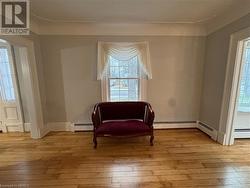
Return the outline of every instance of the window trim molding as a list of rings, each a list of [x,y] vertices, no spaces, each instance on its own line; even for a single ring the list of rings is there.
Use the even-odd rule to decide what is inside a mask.
[[[138,100],[142,101],[146,101],[147,97],[147,80],[141,78],[140,81],[139,90],[140,88],[140,94],[139,95],[140,99]]]
[[[105,75],[102,80],[101,78],[101,92],[102,102],[108,102],[109,101],[108,98],[108,93],[107,82],[107,78]]]

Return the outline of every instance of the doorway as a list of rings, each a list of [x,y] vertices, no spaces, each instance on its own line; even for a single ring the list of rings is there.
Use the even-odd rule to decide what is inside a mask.
[[[1,41],[5,41],[8,45],[12,47],[11,52],[15,54],[15,57],[19,52],[19,61],[22,62],[18,65],[22,67],[22,71],[15,71],[16,76],[21,73],[22,78],[23,80],[23,84],[21,90],[23,89],[25,92],[25,96],[27,100],[25,102],[26,109],[28,113],[29,117],[29,126],[31,137],[36,139],[41,138],[47,134],[48,130],[45,124],[44,125],[43,117],[41,100],[39,88],[39,82],[37,70],[37,65],[35,53],[35,43],[32,38],[28,39],[24,37],[18,36],[1,36]],[[24,122],[23,131],[27,130],[27,124]],[[23,121],[26,119],[24,112],[24,114],[17,117],[22,117]],[[19,95],[20,105],[20,109],[22,105],[20,99],[23,96]],[[20,86],[16,88],[20,90]],[[22,112],[25,110],[21,109],[20,111]],[[16,60],[16,56],[15,59],[12,60]],[[24,102],[24,100],[21,101]]]
[[[243,40],[242,48],[238,52],[240,57],[240,62],[241,66],[240,67],[239,82],[237,92],[236,101],[236,105],[234,113],[233,125],[234,129],[234,138],[250,138],[250,39],[245,39],[247,40]]]
[[[228,59],[226,75],[222,106],[220,122],[220,129],[221,137],[220,142],[224,145],[230,145],[234,144],[235,138],[250,138],[250,27],[242,30],[231,35],[230,45]],[[223,135],[222,133],[226,133]]]
[[[2,40],[0,42],[0,114],[1,128],[2,132],[24,132],[24,127],[23,114],[21,102],[20,97],[20,91],[17,73],[17,67],[15,62],[15,58],[13,49],[6,41]]]

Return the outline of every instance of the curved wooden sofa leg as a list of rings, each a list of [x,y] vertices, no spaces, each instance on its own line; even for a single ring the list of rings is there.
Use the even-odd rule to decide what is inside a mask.
[[[150,145],[153,146],[154,145],[153,140],[154,142],[154,135],[151,135],[150,140]]]
[[[98,148],[97,147],[97,140],[96,135],[94,135],[93,140],[94,145],[94,149]]]

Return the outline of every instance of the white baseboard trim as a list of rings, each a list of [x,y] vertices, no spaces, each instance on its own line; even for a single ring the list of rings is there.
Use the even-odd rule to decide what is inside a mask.
[[[198,121],[197,124],[197,128],[208,135],[215,141],[217,141],[218,135],[218,134],[217,130],[214,129],[210,126],[202,122]]]
[[[24,123],[24,131],[26,132],[30,132],[31,123]]]
[[[40,130],[40,133],[39,138],[42,138],[46,136],[46,135],[51,131],[47,128]]]
[[[69,122],[49,122],[51,123],[47,123],[47,127],[48,131],[69,131],[74,132],[74,124],[73,124]]]
[[[217,134],[217,142],[223,145],[227,144],[226,143],[226,138],[225,133],[218,131]]]

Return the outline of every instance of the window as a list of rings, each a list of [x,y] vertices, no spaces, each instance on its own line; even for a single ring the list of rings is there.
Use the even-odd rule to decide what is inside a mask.
[[[0,92],[2,100],[5,101],[9,102],[10,101],[14,101],[15,99],[15,95],[14,90],[12,77],[13,77],[12,73],[12,69],[8,55],[8,51],[7,47],[0,47]]]
[[[124,61],[118,60],[114,58],[111,56],[109,56],[109,60],[108,81],[108,87],[109,85],[108,92],[108,97],[110,101],[137,101],[140,99],[139,94],[139,87],[140,83],[139,74],[139,70],[138,57],[136,56],[128,60]]]
[[[149,46],[148,42],[106,42],[98,41],[97,74],[97,80],[101,80],[102,94],[102,101],[131,101],[146,100],[146,80],[152,79],[151,65],[150,60]]]
[[[240,85],[239,100],[238,107],[238,111],[246,112],[250,112],[250,40],[249,40],[245,42],[243,52],[243,63],[241,80]]]

